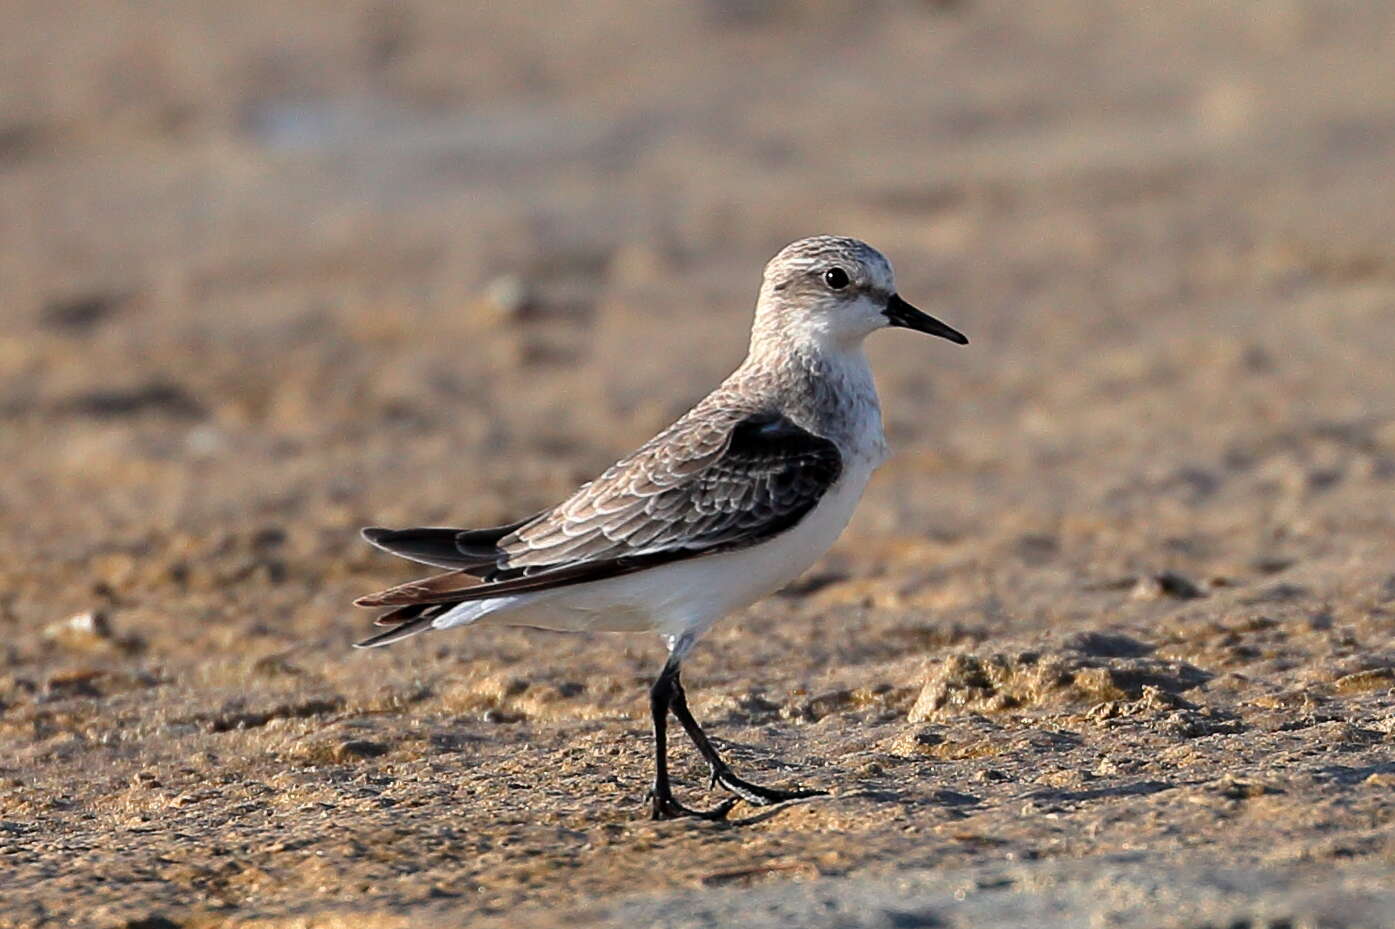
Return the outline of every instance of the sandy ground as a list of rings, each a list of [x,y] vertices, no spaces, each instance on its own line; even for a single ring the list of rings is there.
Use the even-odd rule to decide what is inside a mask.
[[[698,4],[221,3],[93,4],[12,0],[0,14],[0,927],[841,926],[1391,926],[1395,917],[1395,363],[1395,13],[1384,3],[1184,1],[1166,4],[709,0]],[[862,236],[892,256],[903,294],[971,335],[967,350],[901,333],[871,339],[894,457],[878,476],[842,542],[803,582],[717,627],[685,674],[695,711],[742,771],[759,780],[821,786],[833,796],[722,825],[646,822],[641,803],[650,768],[644,691],[663,654],[649,639],[494,629],[425,637],[380,653],[349,651],[369,619],[348,602],[411,571],[358,542],[362,523],[496,523],[550,502],[677,415],[739,361],[761,265],[785,241],[820,231]],[[702,769],[685,747],[677,767],[682,798],[704,801]]]

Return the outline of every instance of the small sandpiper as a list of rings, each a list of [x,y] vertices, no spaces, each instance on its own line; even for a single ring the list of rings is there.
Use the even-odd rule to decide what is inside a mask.
[[[733,773],[689,711],[680,677],[681,661],[715,621],[789,584],[826,551],[844,529],[874,469],[887,455],[877,394],[861,343],[872,331],[888,326],[912,329],[967,345],[966,336],[908,304],[897,295],[891,265],[881,253],[855,238],[820,236],[793,242],[766,265],[747,358],[725,381],[684,416],[559,504],[504,527],[468,530],[446,528],[364,529],[366,541],[392,554],[448,571],[358,599],[358,606],[390,609],[375,621],[389,629],[357,644],[366,648],[386,645],[425,631],[474,624],[509,624],[570,631],[597,630],[656,632],[667,642],[668,658],[649,692],[655,743],[655,776],[647,798],[654,818],[725,818],[738,799],[762,806],[822,794],[821,790],[764,788]],[[667,769],[667,719],[672,712],[711,769],[711,782],[734,795],[713,808],[697,810],[676,801]]]

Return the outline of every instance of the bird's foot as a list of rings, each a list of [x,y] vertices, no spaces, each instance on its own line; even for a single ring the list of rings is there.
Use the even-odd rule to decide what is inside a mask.
[[[684,818],[694,818],[717,821],[725,820],[738,799],[729,799],[708,810],[696,810],[686,807],[675,800],[670,792],[651,789],[646,796],[651,808],[651,818],[656,821]]]
[[[728,769],[717,769],[712,772],[712,785],[721,787],[747,802],[757,806],[768,806],[790,801],[828,795],[827,791],[815,789],[796,789],[790,790],[767,787],[749,782],[737,776]]]

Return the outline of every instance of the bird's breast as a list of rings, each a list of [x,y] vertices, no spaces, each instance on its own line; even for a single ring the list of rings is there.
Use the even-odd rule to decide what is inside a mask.
[[[884,462],[888,454],[883,428],[880,406],[870,368],[860,352],[850,352],[838,357],[825,359],[808,389],[809,402],[813,431],[834,441],[844,456],[845,471],[864,466],[870,471]]]

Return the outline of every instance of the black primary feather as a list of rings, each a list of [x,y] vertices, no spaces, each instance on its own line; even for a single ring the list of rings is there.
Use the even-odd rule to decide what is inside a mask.
[[[530,517],[510,525],[478,530],[463,530],[452,528],[423,527],[394,530],[378,527],[368,527],[361,530],[362,537],[374,546],[397,556],[420,563],[448,569],[462,570],[478,576],[487,573],[495,568],[502,554],[498,547],[498,541],[534,519]]]

